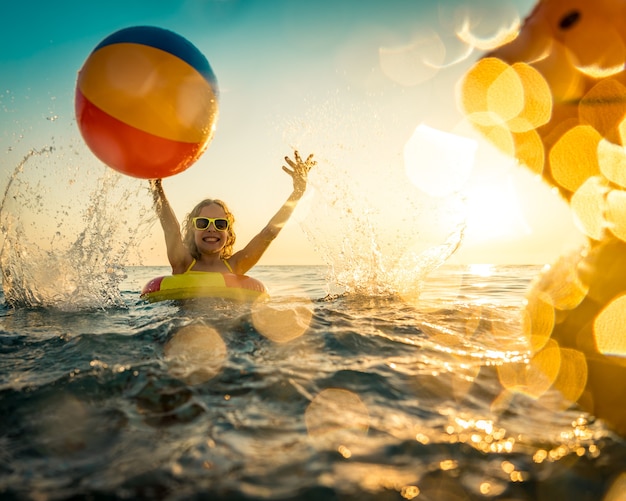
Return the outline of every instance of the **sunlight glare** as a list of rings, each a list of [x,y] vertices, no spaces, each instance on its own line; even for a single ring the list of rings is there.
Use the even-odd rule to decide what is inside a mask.
[[[405,170],[408,177],[414,185],[431,196],[442,197],[459,191],[468,180],[473,169],[477,147],[476,141],[420,124],[404,147],[404,154]]]
[[[473,275],[475,275],[486,278],[492,276],[494,272],[494,265],[490,264],[471,264],[468,268],[468,272]]]
[[[510,177],[506,184],[499,186],[495,184],[490,185],[485,183],[477,184],[465,191],[466,199],[467,221],[466,238],[472,238],[482,241],[523,234],[530,234],[531,230],[521,211],[519,200],[513,181]]]

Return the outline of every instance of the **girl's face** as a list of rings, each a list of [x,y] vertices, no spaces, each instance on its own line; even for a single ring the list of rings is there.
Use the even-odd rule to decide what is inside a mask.
[[[218,230],[215,226],[214,222],[211,222],[206,229],[202,230],[194,229],[195,233],[195,243],[200,253],[211,254],[220,253],[227,243],[229,234],[228,229],[224,230]],[[202,208],[197,217],[218,218],[222,218],[226,219],[226,215],[222,207],[217,204],[211,204]]]

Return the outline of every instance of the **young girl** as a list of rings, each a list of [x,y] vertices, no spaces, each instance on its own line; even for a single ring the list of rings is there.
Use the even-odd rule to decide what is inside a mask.
[[[155,208],[164,232],[168,259],[172,268],[172,274],[181,274],[188,271],[229,272],[242,276],[257,263],[289,218],[306,189],[308,174],[312,166],[316,164],[312,154],[303,162],[297,150],[292,161],[288,156],[284,159],[290,167],[283,166],[283,170],[293,178],[293,192],[284,204],[261,231],[243,249],[233,253],[235,234],[233,230],[234,217],[222,200],[206,199],[197,204],[184,220],[182,236],[180,226],[163,190],[161,179],[151,180],[150,185],[154,198]]]

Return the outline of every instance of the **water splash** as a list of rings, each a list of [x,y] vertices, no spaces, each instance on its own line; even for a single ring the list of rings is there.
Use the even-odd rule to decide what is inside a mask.
[[[149,198],[137,181],[121,176],[99,164],[95,173],[81,161],[76,149],[64,147],[47,146],[38,150],[30,150],[16,166],[7,183],[0,207],[0,228],[3,240],[0,255],[5,302],[13,307],[53,307],[65,310],[97,309],[123,305],[118,285],[125,277],[123,268],[154,222],[154,218],[145,206]]]
[[[318,164],[311,173],[310,182],[314,192],[310,201],[310,212],[302,224],[306,234],[330,269],[331,294],[344,292],[371,295],[417,292],[424,277],[445,262],[456,250],[462,241],[466,223],[466,212],[464,198],[457,192],[441,196],[430,195],[418,189],[408,178],[403,163],[402,152],[407,138],[391,135],[380,121],[371,119],[377,115],[366,107],[344,110],[337,103],[329,102],[326,106],[316,108],[300,123],[293,122],[284,133],[291,146],[300,150],[315,152]]]

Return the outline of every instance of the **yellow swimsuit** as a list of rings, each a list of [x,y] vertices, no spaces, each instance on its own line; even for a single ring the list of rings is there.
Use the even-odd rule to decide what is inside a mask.
[[[201,271],[197,271],[190,269],[197,263],[196,259],[193,259],[192,263],[190,265],[185,272],[185,274],[196,273],[213,273],[211,272]],[[227,268],[231,273],[234,273],[230,265],[226,259],[222,259],[222,261]]]

